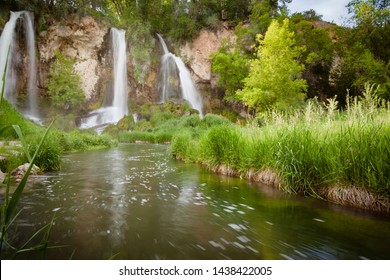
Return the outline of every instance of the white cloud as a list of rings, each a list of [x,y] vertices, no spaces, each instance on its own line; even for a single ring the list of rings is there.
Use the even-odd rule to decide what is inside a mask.
[[[315,10],[319,14],[323,16],[323,20],[336,23],[336,24],[343,25],[345,21],[349,16],[348,14],[348,10],[345,6],[352,0],[292,0],[292,3],[288,4],[288,8],[292,13],[306,11],[311,9]]]

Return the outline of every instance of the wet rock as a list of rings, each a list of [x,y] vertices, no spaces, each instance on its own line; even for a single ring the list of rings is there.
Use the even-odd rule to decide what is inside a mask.
[[[192,71],[193,79],[198,83],[205,83],[211,81],[211,61],[210,54],[216,51],[220,46],[223,40],[226,39],[232,41],[236,40],[232,30],[225,26],[224,26],[219,29],[215,31],[205,29],[200,31],[198,36],[192,41],[187,43],[180,48],[180,53],[182,57],[187,58],[188,64]]]
[[[28,163],[24,163],[26,164],[21,165],[15,169],[11,172],[11,175],[14,176],[17,182],[20,182],[27,171],[28,169],[30,164]],[[35,175],[39,173],[40,171],[39,167],[35,165],[34,164],[30,172],[31,175]]]

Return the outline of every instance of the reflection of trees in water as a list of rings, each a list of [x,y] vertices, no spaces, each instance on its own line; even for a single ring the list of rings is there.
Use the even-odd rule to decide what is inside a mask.
[[[48,251],[48,258],[69,258],[76,247],[74,259],[107,259],[119,252],[118,259],[207,259],[230,258],[236,259],[323,258],[386,258],[389,254],[382,249],[389,243],[382,237],[390,234],[388,223],[363,216],[351,210],[334,211],[326,204],[310,198],[286,194],[270,188],[247,184],[245,180],[217,176],[203,171],[196,166],[170,160],[164,146],[130,145],[104,151],[97,151],[68,155],[61,171],[31,187],[34,191],[25,193],[22,206],[29,207],[20,217],[23,223],[49,222],[55,208],[57,219],[50,238],[51,245],[70,245],[66,248]]]

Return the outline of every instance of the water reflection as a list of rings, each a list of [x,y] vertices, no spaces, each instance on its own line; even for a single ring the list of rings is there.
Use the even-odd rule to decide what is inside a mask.
[[[390,222],[388,218],[378,218],[356,211],[331,205],[312,199],[283,193],[271,188],[251,185],[242,180],[214,175],[197,167],[172,160],[167,155],[167,147],[150,145],[124,145],[114,149],[66,155],[62,170],[39,177],[32,181],[20,204],[25,208],[18,220],[20,242],[27,239],[29,234],[49,221],[55,211],[57,218],[50,241],[52,245],[68,245],[68,247],[50,251],[47,258],[68,259],[75,249],[73,257],[77,259],[107,259],[115,255],[121,259],[366,259],[390,259],[389,247]]]

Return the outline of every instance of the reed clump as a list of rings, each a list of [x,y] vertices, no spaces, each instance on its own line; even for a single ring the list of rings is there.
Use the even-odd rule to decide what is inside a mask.
[[[329,100],[326,106],[315,100],[309,101],[304,109],[291,114],[270,111],[252,120],[244,127],[226,124],[212,127],[198,139],[188,142],[188,138],[177,134],[172,141],[172,156],[201,163],[212,170],[230,175],[245,177],[257,181],[268,182],[287,191],[322,197],[342,204],[353,205],[369,209],[389,212],[390,182],[390,105],[376,97],[374,86],[366,85],[366,90],[362,98],[349,98],[347,107],[343,112],[337,109],[336,99]],[[335,186],[339,186],[343,191],[329,191]],[[356,189],[360,189],[360,196],[356,195]],[[190,142],[192,147],[188,147]]]

